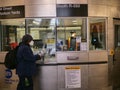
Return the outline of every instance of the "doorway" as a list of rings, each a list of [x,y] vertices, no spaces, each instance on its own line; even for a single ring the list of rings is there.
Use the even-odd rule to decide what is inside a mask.
[[[114,46],[115,44],[115,49],[118,47],[120,47],[120,25],[116,25],[114,26],[115,30],[115,36],[114,41],[115,39],[115,43]]]
[[[117,18],[113,19],[113,24],[114,22],[113,26],[114,24],[114,48],[115,52],[113,60],[112,73],[111,72],[112,78],[112,86],[114,90],[117,90],[118,87],[118,90],[119,90],[120,86],[120,76],[119,78],[120,74],[120,18],[115,19]]]
[[[120,19],[114,19],[114,47],[115,51],[114,60],[115,61],[119,59],[120,59],[119,55],[120,57]]]

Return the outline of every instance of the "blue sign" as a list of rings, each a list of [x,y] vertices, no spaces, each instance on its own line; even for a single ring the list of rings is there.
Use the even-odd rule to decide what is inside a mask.
[[[4,70],[6,71],[6,73],[5,77],[8,79],[10,79],[12,76],[12,71],[9,69]]]

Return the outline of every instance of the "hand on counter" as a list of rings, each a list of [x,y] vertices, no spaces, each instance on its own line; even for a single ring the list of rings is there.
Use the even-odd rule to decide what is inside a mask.
[[[44,50],[41,50],[38,54],[41,56],[39,57],[44,57],[45,55],[45,54]]]

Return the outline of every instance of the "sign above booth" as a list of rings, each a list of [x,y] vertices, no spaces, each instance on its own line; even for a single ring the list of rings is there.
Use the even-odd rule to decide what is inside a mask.
[[[23,5],[19,6],[10,6],[4,7],[0,7],[0,19],[7,19],[20,18],[24,18],[25,16],[25,6]]]
[[[88,5],[86,4],[57,4],[56,8],[57,12],[57,17],[71,17],[71,16],[73,17],[76,16],[74,17],[79,16],[84,17],[88,16]]]

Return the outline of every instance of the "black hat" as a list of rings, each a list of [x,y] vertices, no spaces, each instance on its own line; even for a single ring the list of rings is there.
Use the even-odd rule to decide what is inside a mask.
[[[22,42],[26,44],[33,40],[33,37],[31,35],[27,34],[23,36],[22,41]]]

